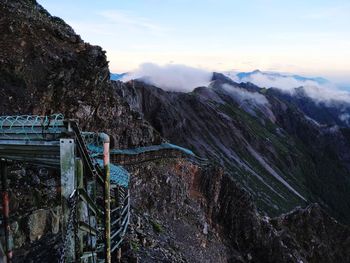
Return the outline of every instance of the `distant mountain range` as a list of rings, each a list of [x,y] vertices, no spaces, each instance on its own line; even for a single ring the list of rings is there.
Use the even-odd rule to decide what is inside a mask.
[[[188,93],[166,91],[139,81],[129,82],[117,87],[132,107],[143,115],[161,135],[178,144],[189,148],[201,156],[215,160],[226,168],[252,196],[260,209],[270,215],[277,215],[309,202],[318,202],[334,216],[345,222],[350,222],[350,181],[348,176],[350,171],[350,133],[346,122],[341,122],[339,115],[345,110],[344,119],[350,107],[340,108],[323,103],[317,103],[304,94],[304,90],[299,88],[297,95],[290,95],[273,88],[267,89],[259,87],[251,83],[238,83],[221,73],[214,73],[211,84],[207,87],[199,87]]]
[[[255,71],[247,72],[241,72],[236,74],[236,75],[238,82],[245,82],[245,80],[249,79],[256,75],[262,75],[267,77],[273,80],[275,80],[279,78],[292,78],[298,81],[304,82],[311,81],[315,82],[321,85],[325,84],[330,82],[326,79],[321,77],[306,77],[298,75],[292,75],[284,74],[276,72],[265,72],[258,70],[253,70]]]
[[[259,69],[249,72],[223,72],[221,73],[228,77],[237,82],[247,82],[255,76],[260,75],[264,76],[270,79],[271,80],[284,79],[291,78],[297,81],[303,82],[312,81],[318,84],[323,85],[329,83],[330,83],[330,81],[324,78],[320,77],[307,77],[294,74],[285,74],[277,72],[270,72],[260,71]],[[113,80],[120,80],[124,77],[128,75],[130,73],[124,72],[126,73],[111,73],[110,75],[110,79]]]
[[[218,78],[225,82],[233,81],[235,84],[240,83],[250,83],[254,85],[245,85],[252,88],[255,84],[255,92],[262,88],[268,88],[270,93],[278,97],[299,108],[307,116],[311,118],[320,125],[337,125],[340,127],[350,127],[350,93],[334,88],[329,80],[321,77],[307,77],[294,74],[285,74],[277,72],[266,72],[258,70],[248,72],[235,72],[213,73],[213,79]],[[128,75],[128,73],[114,74],[110,75],[112,80],[121,80]],[[256,95],[254,98],[248,94],[244,94],[251,97],[250,103],[256,101]],[[240,107],[248,107],[245,99]],[[146,76],[140,79],[145,82],[148,82]],[[155,86],[164,87],[155,84]]]

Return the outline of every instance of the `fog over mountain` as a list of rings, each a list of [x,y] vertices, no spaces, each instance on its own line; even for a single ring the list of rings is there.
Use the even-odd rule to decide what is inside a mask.
[[[341,103],[350,103],[350,92],[338,88],[335,84],[324,78],[320,77],[308,77],[292,74],[284,74],[276,72],[266,72],[258,70],[250,72],[222,72],[236,83],[245,83],[250,82],[261,88],[275,88],[287,94],[296,95],[300,91],[300,87],[303,87],[304,95],[309,97],[318,103],[325,103],[331,105]],[[114,80],[121,80],[125,82],[134,79],[139,79],[149,84],[154,85],[168,91],[172,91],[191,92],[197,87],[203,86],[207,87],[212,79],[212,72],[206,70],[178,64],[173,64],[159,65],[152,63],[145,63],[133,72],[120,74],[112,74],[111,77]],[[236,88],[234,91],[237,92]]]
[[[238,83],[220,73],[214,73],[209,86],[197,88],[190,92],[173,92],[164,90],[162,86],[151,85],[141,80],[131,81],[115,85],[122,97],[165,137],[196,152],[202,157],[216,160],[253,196],[259,208],[270,216],[284,212],[295,206],[312,201],[323,203],[330,213],[342,219],[343,210],[350,211],[350,204],[346,201],[347,191],[339,192],[330,189],[350,184],[347,178],[350,157],[348,153],[349,144],[346,131],[333,124],[347,125],[339,119],[340,110],[336,108],[328,108],[322,103],[318,103],[303,94],[303,88],[297,88],[295,96],[275,88],[261,88],[251,83]],[[345,200],[341,205],[340,200]]]
[[[337,102],[346,103],[350,103],[350,92],[339,89],[334,83],[332,83],[326,79],[319,77],[306,77],[297,75],[293,75],[283,74],[275,72],[263,72],[259,70],[256,70],[251,72],[244,72],[238,73],[226,72],[225,74],[232,79],[237,82],[242,83],[249,82],[263,88],[276,88],[282,91],[290,94],[295,95],[298,87],[303,87],[306,95],[318,102],[334,103]]]
[[[306,117],[321,125],[337,125],[341,127],[350,127],[350,92],[340,89],[333,82],[321,77],[308,77],[294,74],[290,74],[275,72],[268,72],[257,70],[249,72],[223,72],[220,78],[226,77],[227,78],[221,88],[227,92],[240,106],[252,115],[256,115],[254,108],[264,108],[263,112],[271,119],[270,106],[265,93],[260,91],[268,89],[269,93],[288,101],[301,109]],[[166,91],[179,92],[192,92],[198,87],[207,87],[212,88],[215,73],[205,70],[178,64],[173,64],[159,65],[151,63],[146,63],[139,66],[139,68],[133,72],[120,74],[110,74],[113,80],[120,80],[124,82],[137,79],[160,88]],[[249,83],[255,87],[249,90],[242,88],[238,88],[238,83]]]
[[[126,81],[134,79],[141,79],[145,82],[156,86],[161,87],[165,90],[171,91],[175,91],[190,92],[195,88],[201,86],[208,86],[210,82],[212,77],[212,73],[208,71],[204,70],[183,65],[175,64],[159,65],[151,63],[144,63],[139,66],[139,68],[123,77],[121,80]]]

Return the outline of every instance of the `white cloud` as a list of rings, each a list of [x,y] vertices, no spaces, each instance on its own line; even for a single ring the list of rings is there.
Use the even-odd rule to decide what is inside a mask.
[[[251,92],[244,89],[232,86],[228,84],[223,84],[222,88],[231,94],[236,101],[241,104],[245,102],[249,102],[253,104],[264,105],[268,105],[269,103],[265,96],[257,92]]]
[[[339,119],[348,125],[350,124],[350,114],[346,113],[343,113],[339,115]]]
[[[319,102],[332,103],[350,103],[350,93],[347,91],[340,90],[326,85],[320,85],[316,86],[306,86],[305,89],[306,94],[313,99]]]
[[[291,76],[273,76],[269,74],[266,74],[259,72],[252,74],[248,77],[241,78],[241,82],[250,82],[260,87],[264,87],[268,88],[273,87],[281,89],[281,90],[290,91],[295,88],[302,86],[317,86],[318,84],[317,82],[309,80],[305,81],[301,81],[296,79]]]
[[[296,90],[295,88],[303,87],[306,94],[317,102],[332,103],[350,103],[350,92],[338,89],[334,84],[328,83],[321,84],[315,81],[311,80],[299,80],[292,76],[276,75],[267,73],[257,72],[241,79],[240,82],[250,82],[260,87],[264,87],[269,88],[273,87],[283,91],[291,94],[295,94]]]
[[[227,84],[223,84],[222,87],[239,105],[240,109],[241,108],[250,114],[256,117],[256,110],[259,110],[265,117],[269,119],[274,123],[276,119],[270,108],[270,105],[267,99],[264,95],[257,92],[253,92],[234,86]]]
[[[140,65],[138,69],[131,73],[126,76],[122,81],[127,81],[132,79],[136,79],[140,78],[144,81],[148,83],[169,91],[173,91],[190,92],[195,88],[201,86],[207,86],[210,82],[212,77],[212,73],[204,70],[183,65],[177,64],[168,64],[163,66],[151,63],[145,63]]]
[[[235,73],[224,72],[224,73],[236,82],[250,82],[260,87],[270,88],[272,87],[293,95],[298,87],[303,87],[306,94],[311,98],[317,102],[322,102],[331,104],[338,103],[350,103],[350,92],[338,89],[333,84],[328,82],[322,83],[315,80],[304,78],[297,78],[293,75],[277,74],[279,73],[257,71],[245,77],[239,79]],[[148,83],[169,91],[190,92],[197,87],[202,86],[208,86],[211,81],[212,73],[208,71],[201,69],[180,64],[168,64],[160,65],[152,63],[144,63],[121,80],[126,81],[133,79],[141,79]],[[256,92],[251,92],[235,87],[228,85],[224,85],[224,89],[230,92],[240,104],[246,104],[248,103],[260,106],[269,104],[265,96]]]

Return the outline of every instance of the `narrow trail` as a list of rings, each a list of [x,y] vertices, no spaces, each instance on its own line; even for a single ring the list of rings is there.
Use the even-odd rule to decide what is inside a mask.
[[[63,115],[58,114],[50,116],[8,116],[0,117],[0,155],[2,167],[7,167],[13,163],[17,162],[39,166],[46,166],[60,172],[61,182],[60,190],[62,211],[63,215],[62,244],[60,252],[60,262],[91,258],[91,262],[115,262],[120,254],[120,248],[127,230],[130,218],[130,212],[129,173],[122,166],[132,165],[155,160],[169,158],[186,158],[198,163],[203,163],[207,161],[198,157],[190,150],[173,144],[167,143],[131,149],[109,149],[109,136],[103,133],[85,132],[81,131],[76,121],[64,119]],[[7,230],[4,247],[9,259],[16,256],[15,250],[10,243],[11,233]],[[5,231],[11,223],[9,213],[2,215]],[[7,174],[3,168],[1,172],[2,181],[6,180]],[[3,211],[8,211],[7,207],[11,201],[7,200],[4,205]],[[9,189],[3,184],[3,194],[8,193]]]

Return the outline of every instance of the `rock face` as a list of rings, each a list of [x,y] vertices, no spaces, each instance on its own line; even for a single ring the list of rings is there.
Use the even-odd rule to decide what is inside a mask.
[[[280,262],[350,262],[350,229],[331,218],[317,205],[311,205],[304,209],[299,208],[275,218],[260,216],[253,203],[250,195],[239,186],[231,177],[220,168],[213,166],[199,166],[182,159],[146,163],[141,166],[128,167],[133,175],[132,189],[133,197],[133,222],[128,237],[128,242],[124,248],[127,252],[124,258],[125,262],[137,262],[137,258],[143,262]]]
[[[126,262],[132,262],[138,258],[142,262],[226,262],[230,256],[230,250],[216,234],[204,229],[208,228],[206,214],[194,197],[198,194],[193,186],[196,177],[199,173],[200,168],[183,159],[165,159],[154,162],[148,162],[144,164],[135,166],[129,168],[133,175],[131,192],[133,196],[132,203],[133,209],[133,220],[129,237],[129,241],[125,248],[130,247],[125,259]]]
[[[259,216],[249,197],[237,185],[229,175],[223,174],[221,178],[216,178],[209,175],[204,176],[202,183],[202,191],[207,195],[209,216],[221,228],[222,232],[242,254],[242,256],[246,261],[259,262],[333,262],[339,259],[342,263],[350,260],[349,248],[350,236],[349,228],[340,224],[330,217],[317,205],[311,205],[304,209],[298,208],[291,212],[272,219]],[[211,186],[215,183],[217,185],[216,189]]]
[[[31,242],[38,240],[44,235],[46,229],[46,225],[48,220],[48,211],[43,209],[39,209],[33,213],[29,216],[28,221],[29,238]]]
[[[82,129],[93,131],[103,131],[109,133],[112,139],[112,145],[119,148],[125,148],[159,143],[161,139],[157,132],[141,118],[137,112],[132,111],[127,103],[118,95],[110,84],[108,65],[104,51],[99,47],[83,42],[79,36],[75,34],[72,28],[59,18],[52,16],[35,1],[29,0],[8,1],[4,0],[0,4],[0,115],[48,114],[61,113],[67,118],[78,119]],[[27,166],[21,166],[12,168],[10,180],[10,202],[11,230],[14,238],[15,262],[49,262],[57,259],[61,240],[60,181],[58,172],[48,172],[43,169]]]
[[[56,170],[31,166],[27,164],[10,164],[9,169],[10,173],[8,178],[10,202],[10,232],[13,239],[13,246],[15,257],[13,262],[24,262],[48,260],[54,256],[61,244],[61,236],[62,214],[60,198],[60,177]],[[44,250],[51,251],[44,255],[41,253]],[[49,248],[47,244],[55,244]],[[35,255],[40,254],[41,256]]]
[[[104,51],[99,47],[83,42],[79,36],[75,34],[72,28],[59,18],[53,17],[44,9],[34,1],[28,0],[9,1],[5,0],[0,3],[0,28],[1,32],[0,41],[0,115],[41,114],[63,113],[67,118],[75,118],[79,120],[81,128],[96,131],[104,131],[114,135],[114,142],[116,146],[125,147],[156,142],[160,139],[150,126],[143,122],[137,113],[130,111],[129,106],[118,96],[110,85],[108,65]]]
[[[310,98],[306,92],[304,87],[300,87],[295,89],[295,94],[292,95],[287,93],[284,93],[277,89],[269,89],[268,92],[272,95],[277,97],[284,101],[286,101],[290,104],[294,106],[299,108],[302,112],[316,121],[321,125],[336,125],[340,127],[350,127],[350,105],[348,102],[344,101],[331,100],[327,101],[316,101]]]
[[[177,144],[189,148],[201,156],[213,159],[225,167],[252,195],[260,210],[271,216],[275,216],[288,211],[299,205],[303,206],[309,202],[318,202],[334,216],[344,222],[350,222],[350,183],[348,174],[350,173],[350,144],[345,132],[332,126],[318,126],[300,110],[272,93],[251,84],[238,84],[220,74],[214,74],[213,80],[209,87],[200,87],[189,93],[169,92],[136,80],[125,84],[118,82],[114,84],[120,95],[127,99],[130,105],[137,110],[165,137]]]

